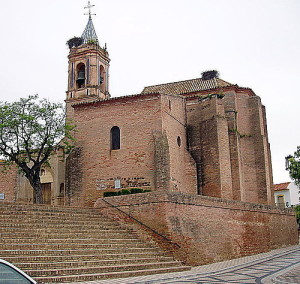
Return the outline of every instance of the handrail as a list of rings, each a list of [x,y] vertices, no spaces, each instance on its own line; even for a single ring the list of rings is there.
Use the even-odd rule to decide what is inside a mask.
[[[172,241],[172,240],[161,234],[152,228],[140,221],[126,212],[122,210],[116,206],[109,202],[103,198],[101,199],[112,207],[116,209],[122,213],[126,215],[130,218],[137,222],[141,225],[145,227],[153,232],[157,235],[161,237],[173,245],[177,246],[178,248],[182,247],[180,245]]]

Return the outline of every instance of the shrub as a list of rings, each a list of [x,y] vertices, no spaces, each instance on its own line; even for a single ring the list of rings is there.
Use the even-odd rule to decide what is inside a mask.
[[[120,195],[120,192],[114,192],[108,191],[110,192],[104,192],[103,196],[106,197],[112,196],[116,196]]]
[[[103,197],[108,197],[113,196],[124,195],[140,193],[150,192],[152,190],[148,189],[144,190],[141,188],[130,188],[128,189],[122,189],[122,190],[117,192],[113,191],[110,191],[104,192]]]
[[[131,194],[130,190],[126,189],[122,189],[120,193],[122,195],[124,195]]]
[[[143,193],[145,191],[141,188],[131,188],[130,190],[131,194],[139,193]]]

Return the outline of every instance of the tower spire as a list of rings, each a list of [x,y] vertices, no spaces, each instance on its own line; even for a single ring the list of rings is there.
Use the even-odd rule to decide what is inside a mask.
[[[88,22],[83,33],[81,37],[82,37],[84,43],[88,43],[90,41],[94,41],[97,43],[98,43],[98,39],[93,23],[91,15],[97,15],[91,13],[91,8],[95,6],[96,5],[91,5],[90,1],[88,1],[88,5],[83,8],[89,10],[88,13],[86,13],[84,14],[89,16]]]

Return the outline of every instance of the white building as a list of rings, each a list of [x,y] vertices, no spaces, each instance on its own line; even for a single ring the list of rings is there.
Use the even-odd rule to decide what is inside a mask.
[[[294,182],[287,182],[285,183],[275,184],[274,187],[274,192],[275,204],[280,207],[289,207],[293,206],[298,205],[300,204],[300,187],[296,186]]]

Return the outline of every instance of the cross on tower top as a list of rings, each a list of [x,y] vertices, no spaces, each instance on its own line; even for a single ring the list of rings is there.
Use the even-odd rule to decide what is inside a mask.
[[[91,8],[95,6],[96,5],[92,5],[91,6],[90,1],[88,1],[88,5],[83,8],[85,9],[89,9],[89,12],[87,13],[85,13],[85,15],[89,15],[90,18],[91,16],[92,15],[97,15],[95,14],[91,14]]]

